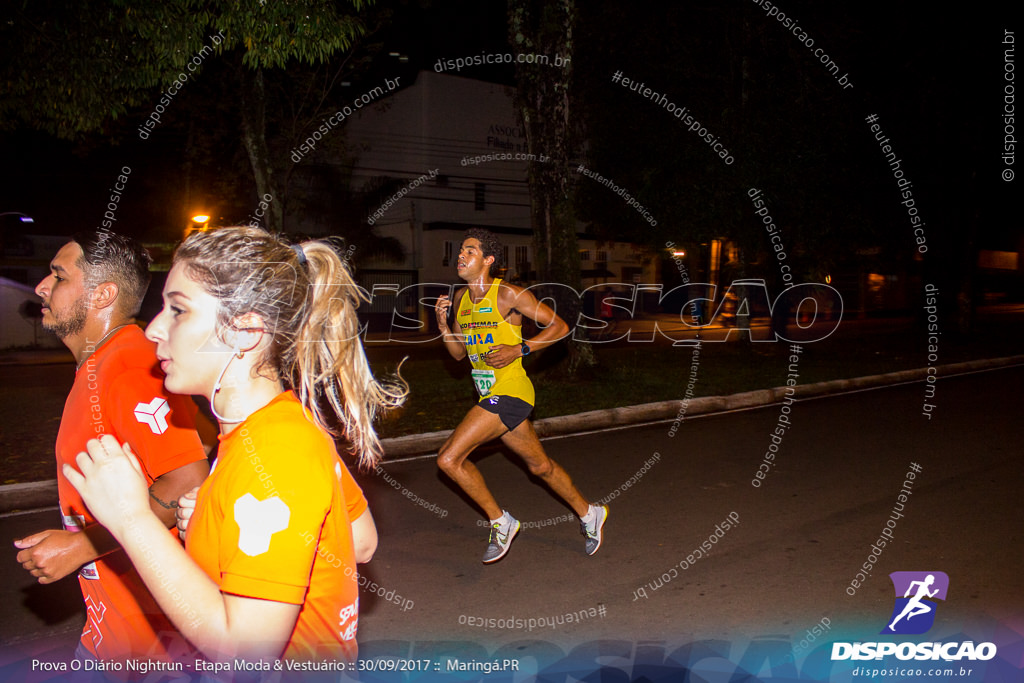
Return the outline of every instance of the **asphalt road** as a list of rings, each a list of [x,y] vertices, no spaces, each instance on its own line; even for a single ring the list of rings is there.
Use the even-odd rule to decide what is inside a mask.
[[[22,354],[25,361],[20,363],[17,352],[0,355],[0,386],[17,390],[0,391],[0,450],[7,457],[0,479],[0,485],[53,479],[53,445],[66,399],[76,375],[70,353],[58,350]],[[660,316],[657,320],[650,318],[618,322],[613,337],[622,340],[607,343],[619,346],[627,344],[630,337],[634,343],[650,342],[661,346],[670,345],[676,340],[697,338],[699,332],[668,316]],[[371,356],[392,357],[395,365],[410,351],[410,346],[418,337],[410,334],[403,344],[385,344],[388,334],[372,336],[366,347]],[[729,328],[713,327],[700,330],[700,337],[709,342],[735,341],[745,334]],[[844,322],[844,330],[871,328],[880,325],[892,326],[893,321],[876,321],[849,320]],[[827,336],[836,325],[835,321],[821,321],[809,328],[812,338]],[[423,338],[421,342],[425,351],[447,357],[438,341]],[[765,320],[760,320],[751,327],[755,339],[767,338],[770,330]],[[909,325],[909,321],[901,321],[900,325]]]
[[[927,636],[902,636],[906,639],[993,641],[1016,668],[1008,674],[960,677],[955,680],[1018,680],[1024,627],[1022,470],[1020,457],[1024,434],[1020,405],[1024,368],[1018,367],[939,380],[931,420],[922,416],[922,382],[794,403],[770,471],[760,487],[751,486],[782,413],[781,405],[671,423],[547,440],[546,446],[591,500],[613,496],[604,545],[594,557],[586,557],[576,521],[566,521],[569,511],[502,451],[494,450],[476,459],[499,501],[526,525],[506,558],[492,566],[479,563],[488,536],[476,510],[440,476],[432,458],[387,464],[381,476],[360,476],[382,538],[375,559],[365,567],[359,638],[365,657],[424,657],[455,653],[473,660],[512,656],[522,668],[556,666],[567,657],[633,674],[639,666],[709,639],[725,642],[702,666],[727,673],[761,643],[777,654],[806,641],[796,657],[806,674],[811,652],[827,640],[879,640],[894,606],[894,590],[887,575],[896,571],[945,571],[950,589]],[[83,616],[74,583],[35,587],[14,561],[13,548],[0,566],[0,641],[8,658],[71,647]],[[0,518],[0,537],[9,539],[54,522],[55,511]],[[870,575],[855,589],[851,584],[889,520],[893,540],[875,556]],[[850,680],[849,661],[821,680]],[[472,672],[444,680],[494,680]],[[893,513],[907,481],[903,513]],[[708,553],[693,553],[716,535]],[[806,643],[815,625],[823,634]]]
[[[15,481],[22,482],[40,481],[54,478],[54,445],[65,401],[74,381],[76,367],[70,363],[28,365],[0,365],[0,412],[3,416],[0,426],[0,450],[8,460],[5,471],[21,475]],[[16,482],[12,481],[0,481],[3,485]]]

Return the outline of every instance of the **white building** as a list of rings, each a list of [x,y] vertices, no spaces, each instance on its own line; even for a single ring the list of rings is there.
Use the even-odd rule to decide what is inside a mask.
[[[354,150],[353,184],[357,188],[382,177],[402,179],[400,188],[369,217],[379,235],[396,238],[405,248],[403,263],[361,263],[359,281],[365,286],[396,284],[401,288],[416,284],[458,282],[454,263],[465,230],[479,226],[499,233],[505,247],[506,279],[527,283],[535,279],[529,197],[526,179],[527,165],[544,159],[527,159],[525,138],[516,121],[512,88],[503,85],[421,70],[413,84],[392,94],[378,105],[363,108],[345,123],[349,144]],[[584,288],[602,282],[655,282],[657,277],[655,264],[644,267],[635,248],[627,243],[601,243],[583,233],[581,223],[579,238]],[[382,298],[370,310],[386,314],[395,304]],[[408,296],[397,308],[412,314],[415,300]]]
[[[40,300],[35,294],[33,287],[0,276],[0,318],[3,322],[0,326],[0,349],[21,348],[62,348],[62,343],[55,335],[44,330],[41,325]]]

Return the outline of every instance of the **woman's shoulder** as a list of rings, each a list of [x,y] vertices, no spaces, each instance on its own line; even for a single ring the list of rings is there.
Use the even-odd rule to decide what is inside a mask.
[[[310,413],[301,403],[292,391],[285,391],[241,425],[239,435],[261,442],[284,446],[289,450],[306,449],[313,448],[334,451],[333,438],[314,422]]]

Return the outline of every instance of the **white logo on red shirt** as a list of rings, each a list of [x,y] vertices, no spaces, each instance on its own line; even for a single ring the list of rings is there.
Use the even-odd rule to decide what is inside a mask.
[[[88,635],[91,636],[94,648],[98,648],[103,640],[103,633],[99,626],[102,622],[106,611],[106,607],[101,601],[97,603],[91,596],[85,595],[85,602],[87,609],[87,622],[82,634],[83,638]]]
[[[274,496],[262,501],[257,500],[250,492],[237,499],[234,505],[234,517],[239,529],[238,548],[251,558],[269,551],[270,540],[273,534],[287,528],[290,517],[290,508],[278,497]]]
[[[167,430],[168,426],[166,418],[170,410],[167,400],[161,397],[156,397],[148,403],[140,402],[135,406],[134,413],[136,418],[140,423],[148,425],[154,434],[161,435]]]

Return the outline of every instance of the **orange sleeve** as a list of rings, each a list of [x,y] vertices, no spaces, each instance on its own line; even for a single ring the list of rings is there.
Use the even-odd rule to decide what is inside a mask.
[[[244,435],[245,463],[232,472],[229,491],[222,498],[225,516],[220,551],[221,590],[227,593],[300,605],[305,599],[322,529],[333,499],[335,474],[332,470],[330,440],[309,422],[283,420],[272,425],[262,425]]]
[[[344,462],[342,462],[341,487],[350,522],[355,520],[365,512],[368,508],[368,503],[361,489],[350,473]]]
[[[120,374],[107,390],[106,409],[113,411],[109,418],[117,439],[130,444],[147,476],[151,481],[173,470],[193,462],[206,459],[205,451],[195,427],[197,409],[191,398],[167,392],[160,377],[144,370],[134,370]]]

